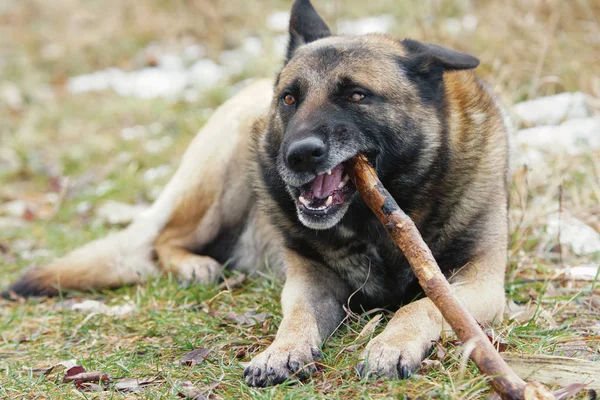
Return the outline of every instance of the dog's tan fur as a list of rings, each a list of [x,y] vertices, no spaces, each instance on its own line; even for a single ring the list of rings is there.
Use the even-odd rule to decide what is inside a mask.
[[[21,295],[55,295],[59,290],[104,288],[136,283],[166,270],[187,281],[212,282],[219,278],[223,262],[229,262],[235,268],[250,271],[266,266],[276,271],[286,271],[287,276],[282,295],[283,318],[274,343],[252,361],[244,374],[250,385],[276,384],[293,375],[306,375],[314,370],[320,347],[345,317],[343,307],[356,292],[382,306],[402,305],[382,333],[368,343],[359,369],[362,374],[405,378],[418,366],[430,346],[447,326],[435,306],[425,297],[411,303],[407,289],[412,276],[402,256],[369,214],[351,209],[352,215],[331,227],[309,229],[289,207],[297,207],[281,181],[285,175],[293,176],[284,164],[273,160],[297,127],[305,127],[319,117],[319,111],[330,107],[332,84],[348,77],[386,100],[380,108],[361,107],[362,119],[400,128],[407,117],[421,133],[420,157],[409,173],[423,174],[438,163],[440,154],[449,158],[441,179],[428,179],[416,190],[408,211],[435,253],[447,258],[442,246],[466,234],[473,239],[468,258],[463,264],[456,248],[443,266],[458,297],[481,324],[501,320],[504,304],[504,278],[507,237],[507,206],[506,187],[507,153],[506,130],[500,109],[489,91],[470,69],[476,65],[465,55],[378,35],[353,38],[333,37],[307,0],[296,0],[290,25],[291,41],[287,61],[276,82],[258,81],[242,90],[215,112],[187,149],[179,168],[152,208],[123,231],[91,243],[46,266],[31,269],[9,289]],[[281,95],[298,76],[305,82],[304,102],[294,110],[293,125],[282,117]],[[450,69],[439,76],[443,81],[443,107],[426,99],[418,82],[440,66]],[[415,64],[417,79],[398,72],[398,61],[409,71],[413,60],[425,55],[425,61]],[[390,273],[398,282],[398,296],[387,286]],[[411,138],[397,136],[392,144],[400,148]],[[441,217],[439,227],[432,230],[430,220]],[[347,149],[331,135],[340,153]],[[362,251],[352,250],[352,243],[365,247]],[[475,231],[468,230],[475,221],[479,224]],[[370,150],[359,146],[353,152]],[[397,186],[397,180],[392,180],[389,187]],[[395,304],[380,304],[385,299]]]

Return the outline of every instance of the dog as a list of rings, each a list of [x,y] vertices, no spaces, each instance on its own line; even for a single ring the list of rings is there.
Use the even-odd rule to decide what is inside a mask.
[[[275,81],[260,80],[245,88],[217,110],[189,146],[178,170],[151,208],[121,232],[90,243],[45,266],[30,269],[7,290],[20,295],[56,295],[60,290],[112,288],[139,282],[158,273],[170,272],[187,281],[210,282],[218,279],[223,265],[246,272],[266,267],[286,275],[281,299],[283,318],[274,342],[250,362],[243,375],[250,386],[278,385],[293,376],[306,377],[314,371],[322,345],[346,316],[345,305],[361,311],[379,307],[398,310],[382,332],[368,343],[358,366],[359,375],[406,379],[414,372],[447,325],[436,307],[424,296],[409,264],[357,192],[349,175],[348,160],[360,153],[366,155],[386,188],[417,226],[459,299],[482,325],[501,320],[505,303],[504,282],[507,247],[507,130],[501,108],[486,85],[475,74],[478,58],[446,48],[409,39],[399,40],[386,35],[334,36],[308,0],[294,1],[289,26],[289,44],[286,59]]]

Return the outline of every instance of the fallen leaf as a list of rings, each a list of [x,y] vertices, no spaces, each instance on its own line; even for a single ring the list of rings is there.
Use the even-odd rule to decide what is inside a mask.
[[[565,400],[574,397],[585,389],[587,385],[585,384],[575,383],[577,384],[572,384],[560,389],[553,392],[553,393],[557,400]]]
[[[600,310],[600,296],[594,295],[593,295],[588,298],[589,299],[584,300],[584,304],[590,307],[591,309]]]
[[[106,390],[106,387],[99,385],[95,383],[78,381],[74,382],[76,388],[81,391],[92,392],[101,392]]]
[[[76,365],[67,370],[64,379],[63,377],[63,382],[68,382],[73,380],[70,377],[86,373],[86,369],[82,366]]]
[[[367,337],[373,334],[377,327],[382,317],[382,314],[377,314],[367,323],[358,335],[357,334],[356,340],[358,340],[363,337]]]
[[[447,355],[447,351],[442,344],[436,341],[435,343],[436,347],[436,356],[439,361],[444,361]]]
[[[153,383],[159,379],[161,375],[157,374],[154,376],[149,378],[133,379],[121,379],[115,383],[114,387],[117,391],[126,392],[136,392],[140,391],[143,386],[149,385]]]
[[[226,279],[221,283],[218,285],[217,289],[220,290],[232,290],[237,288],[240,287],[247,277],[247,275],[242,273]]]
[[[108,200],[99,207],[96,212],[96,216],[104,222],[113,225],[126,225],[133,221],[135,218],[148,209],[148,207],[144,205],[132,205],[109,200]]]
[[[179,361],[180,365],[194,366],[202,362],[207,356],[211,351],[211,349],[206,349],[202,348],[200,349],[196,349],[184,355]]]
[[[68,371],[66,376],[63,379],[63,383],[74,382],[84,383],[89,382],[95,383],[102,382],[108,382],[112,379],[105,373],[97,371],[91,372],[83,372],[74,374],[70,374],[70,371]]]
[[[441,368],[442,364],[439,360],[435,360],[426,359],[421,362],[420,367],[420,373],[425,374],[426,374],[432,370]]]
[[[512,347],[509,343],[504,340],[499,336],[493,334],[493,332],[489,330],[485,330],[485,332],[489,340],[499,353],[500,352],[504,352],[510,348]]]
[[[530,302],[525,305],[520,305],[511,300],[506,306],[505,315],[509,320],[513,320],[522,324],[528,323],[533,320],[537,322],[543,321],[550,327],[555,327],[556,323],[551,314],[546,310],[541,309],[535,304]]]
[[[62,369],[66,369],[68,370],[76,366],[76,360],[72,359],[74,360],[69,360],[60,362],[53,365],[49,367],[41,368],[36,368],[30,369],[31,373],[35,375],[43,375],[47,376]]]
[[[187,381],[181,383],[181,388],[178,395],[179,397],[194,400],[206,400],[207,398],[203,394],[198,388],[194,387],[192,383]]]
[[[272,315],[266,312],[262,312],[257,314],[255,310],[250,310],[244,314],[240,315],[234,312],[225,313],[221,313],[217,312],[211,314],[214,316],[224,316],[225,319],[235,322],[241,325],[253,326],[257,324],[266,321],[264,320]]]

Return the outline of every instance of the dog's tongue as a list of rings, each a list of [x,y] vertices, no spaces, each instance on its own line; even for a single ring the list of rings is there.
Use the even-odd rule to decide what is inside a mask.
[[[324,173],[319,175],[313,180],[312,185],[312,190],[315,197],[321,199],[327,198],[329,196],[336,190],[342,179],[343,169],[343,165],[340,164],[331,170],[331,174]]]

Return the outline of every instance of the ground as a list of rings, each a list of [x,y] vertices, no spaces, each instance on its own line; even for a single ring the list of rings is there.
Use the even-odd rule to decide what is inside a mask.
[[[108,199],[141,206],[152,201],[173,172],[187,144],[218,104],[230,95],[232,85],[250,77],[270,76],[280,64],[276,55],[258,57],[207,90],[185,99],[122,97],[110,90],[84,93],[69,93],[68,78],[116,66],[129,71],[154,64],[153,53],[177,52],[191,43],[204,44],[207,58],[218,60],[223,50],[236,49],[249,35],[273,44],[277,35],[265,28],[266,16],[289,9],[287,1],[275,0],[260,2],[201,0],[169,2],[151,0],[136,2],[9,0],[0,5],[0,289],[16,279],[24,268],[43,262],[120,227],[100,217],[101,206]],[[182,382],[189,381],[210,398],[484,398],[491,392],[474,365],[461,366],[461,348],[451,335],[441,341],[418,376],[406,381],[360,381],[353,367],[368,338],[383,328],[367,324],[372,315],[350,316],[325,346],[320,372],[308,381],[264,389],[248,388],[241,378],[243,365],[272,341],[281,318],[278,299],[282,284],[270,275],[252,276],[231,291],[210,286],[182,286],[170,275],[135,287],[90,294],[66,293],[60,298],[11,302],[0,300],[0,398],[175,398],[182,390]],[[475,54],[483,61],[479,69],[507,104],[562,92],[585,92],[592,114],[600,110],[600,4],[593,0],[521,2],[517,0],[472,2],[460,0],[414,2],[385,0],[365,3],[360,0],[327,2],[313,1],[335,30],[347,27],[347,19],[386,14],[394,19],[389,33],[443,44]],[[566,266],[597,266],[600,253],[576,254],[548,227],[549,214],[567,215],[600,232],[600,149],[592,149],[575,155],[551,154],[546,160],[549,178],[532,182],[526,169],[517,169],[511,179],[511,243],[506,288],[510,300],[516,304],[492,334],[516,357],[523,354],[561,355],[598,361],[600,334],[600,287],[595,276],[586,280],[564,274]],[[71,359],[91,371],[103,371],[115,378],[148,378],[160,372],[160,378],[134,394],[112,391],[98,393],[78,391],[73,384],[61,383],[63,372],[44,378],[31,370]],[[97,300],[106,306],[130,305],[129,312],[122,316],[76,311],[72,306],[87,299]],[[179,365],[178,359],[197,347],[211,350],[206,358],[194,366]]]

